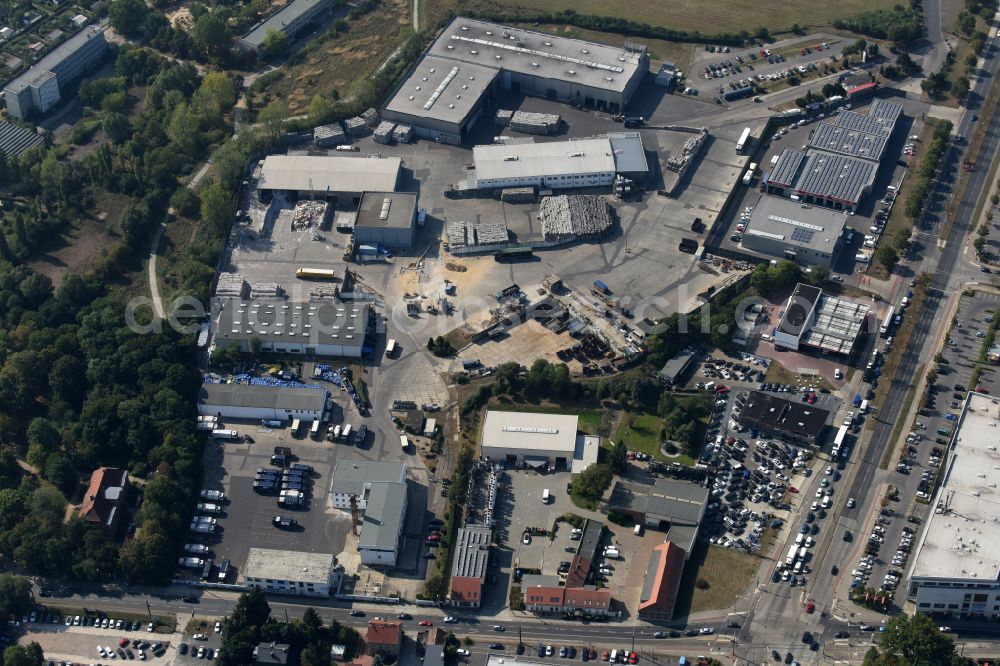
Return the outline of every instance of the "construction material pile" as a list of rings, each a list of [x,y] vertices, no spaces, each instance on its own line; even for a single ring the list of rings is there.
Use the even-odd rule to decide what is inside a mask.
[[[380,117],[378,110],[373,107],[363,112],[361,116],[365,121],[369,127],[374,127],[379,123]]]
[[[310,301],[319,300],[335,300],[338,296],[338,291],[336,287],[325,285],[317,285],[311,287],[308,293]]]
[[[501,222],[478,222],[456,221],[447,223],[447,232],[449,243],[452,248],[501,244],[507,243],[509,239],[508,231],[506,225]]]
[[[408,143],[413,140],[414,132],[412,126],[403,124],[398,124],[393,132],[393,139],[398,143]]]
[[[537,113],[516,111],[510,120],[510,128],[516,131],[533,134],[551,134],[557,132],[561,124],[561,117],[556,114]]]
[[[395,123],[388,121],[382,121],[375,130],[373,134],[373,140],[377,143],[388,145],[392,140],[393,130],[397,127]]]
[[[668,170],[683,174],[700,150],[707,136],[707,132],[703,132],[685,141],[680,156],[669,156],[666,162],[666,167]]]
[[[292,231],[298,231],[314,227],[321,226],[326,216],[329,207],[327,203],[323,201],[314,201],[308,200],[297,203],[292,213],[291,228]]]
[[[535,201],[536,195],[533,187],[519,187],[517,188],[506,188],[501,191],[501,201],[508,203],[530,203]]]
[[[247,285],[242,275],[238,273],[223,273],[219,275],[216,290],[216,296],[221,297],[225,297],[244,298]]]
[[[331,124],[316,127],[313,131],[313,138],[314,142],[317,147],[326,148],[335,146],[344,143],[346,139],[346,135],[339,122]]]
[[[279,285],[276,283],[252,283],[250,291],[250,298],[254,299],[259,298],[277,298],[281,292]]]
[[[367,135],[369,128],[365,119],[356,115],[355,117],[349,118],[343,121],[343,125],[347,135],[350,137],[359,137]]]
[[[495,116],[495,124],[505,127],[509,126],[515,111],[502,109],[497,109]]]
[[[609,231],[612,225],[611,209],[603,197],[596,195],[559,195],[542,198],[539,213],[544,241],[599,238]]]

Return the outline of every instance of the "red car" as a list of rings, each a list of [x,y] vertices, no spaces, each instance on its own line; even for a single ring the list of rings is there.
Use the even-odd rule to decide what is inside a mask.
[[[118,643],[120,647],[126,647],[129,643],[129,639],[127,638],[121,638]]]
[[[723,385],[716,387],[715,393],[718,394],[716,395],[721,394],[727,393],[731,390],[729,388]]]
[[[420,626],[432,626],[432,622],[428,620],[422,620],[418,622],[419,627]]]
[[[815,608],[815,603],[811,601],[807,603],[806,608],[806,612],[810,614],[814,612]]]
[[[635,460],[636,456],[636,453],[633,451],[629,451],[627,456],[629,460]]]
[[[440,541],[442,535],[435,533],[428,535],[426,539],[428,541]]]
[[[637,664],[638,662],[638,657],[637,653],[633,652],[632,651],[629,655],[629,664]]]
[[[793,493],[798,493],[799,491],[797,487],[792,486],[788,486],[787,491]]]

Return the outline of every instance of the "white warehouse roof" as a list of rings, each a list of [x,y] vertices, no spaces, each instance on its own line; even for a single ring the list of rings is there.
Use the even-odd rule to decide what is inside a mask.
[[[317,553],[259,548],[251,548],[243,572],[244,578],[283,580],[324,585],[329,584],[334,565],[334,555],[330,553]]]
[[[494,145],[474,146],[473,153],[477,180],[487,181],[535,176],[605,173],[614,173],[616,169],[614,156],[609,138],[595,138],[578,140],[506,145]]]
[[[494,448],[518,450],[520,451],[564,452],[572,456],[576,448],[578,415],[499,411],[491,410],[487,412],[482,435],[482,449]]]
[[[396,188],[402,160],[397,157],[375,158],[332,156],[269,155],[264,160],[258,185],[261,190],[283,190],[320,193],[357,192],[377,191],[382,192],[393,192]]]

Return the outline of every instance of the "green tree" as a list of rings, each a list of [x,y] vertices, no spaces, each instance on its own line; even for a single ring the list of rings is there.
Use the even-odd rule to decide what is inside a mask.
[[[6,648],[3,653],[3,662],[4,666],[42,666],[43,662],[43,652],[40,645],[33,641],[27,645],[13,645]]]
[[[329,645],[324,643],[309,643],[306,647],[302,649],[299,656],[300,666],[330,666],[331,662],[331,654]]]
[[[888,244],[882,244],[875,250],[875,259],[888,270],[891,271],[895,266],[898,261],[899,257],[896,249]]]
[[[231,221],[232,211],[232,202],[230,193],[218,183],[213,181],[203,188],[199,194],[200,202],[200,210],[202,221],[207,224],[218,233],[224,232],[228,227]]]
[[[0,612],[5,618],[12,615],[19,616],[31,610],[33,604],[31,591],[32,587],[31,580],[25,577],[8,574],[0,574]]]
[[[111,25],[120,34],[130,37],[136,37],[141,33],[143,24],[149,12],[143,0],[112,0],[108,8],[108,14]]]
[[[886,622],[884,631],[881,635],[880,647],[882,652],[902,658],[904,663],[914,666],[938,666],[965,663],[956,653],[953,639],[946,634],[939,632],[932,618],[925,613],[918,613],[912,616],[901,614],[893,617]]]
[[[211,72],[205,76],[195,94],[196,101],[210,114],[214,116],[220,116],[231,109],[235,103],[237,96],[235,82],[230,76],[223,72]]]
[[[209,12],[196,19],[192,31],[192,38],[197,48],[210,56],[216,56],[228,49],[230,40],[225,21],[220,17],[218,12]]]
[[[310,122],[315,125],[319,125],[326,121],[332,109],[332,103],[321,95],[317,94],[311,99],[308,112],[310,117]]]
[[[626,445],[622,441],[618,441],[615,445],[612,453],[611,462],[612,467],[615,473],[622,474],[626,469],[628,461],[628,453]]]
[[[117,112],[109,112],[104,117],[102,124],[102,129],[109,138],[115,143],[122,143],[130,137],[132,132],[131,125],[124,114]]]
[[[46,418],[39,417],[32,420],[27,429],[28,452],[27,457],[29,462],[37,467],[43,467],[48,455],[58,450],[62,438],[57,428]]]
[[[271,59],[283,53],[287,47],[288,43],[288,35],[283,31],[279,31],[272,29],[268,29],[264,38],[261,44],[261,54],[266,59]]]
[[[593,501],[599,501],[608,487],[613,477],[613,472],[609,465],[596,463],[589,466],[582,472],[578,476],[573,482],[573,488],[574,492],[587,499]]]
[[[275,100],[270,103],[258,113],[258,120],[263,126],[265,130],[267,139],[272,145],[277,143],[281,138],[285,121],[289,118],[290,112],[287,104],[282,100]]]

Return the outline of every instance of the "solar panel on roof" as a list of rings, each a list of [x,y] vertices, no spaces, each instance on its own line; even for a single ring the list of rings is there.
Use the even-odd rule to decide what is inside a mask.
[[[809,229],[799,228],[793,229],[790,237],[793,242],[810,243],[814,235],[813,231]]]

